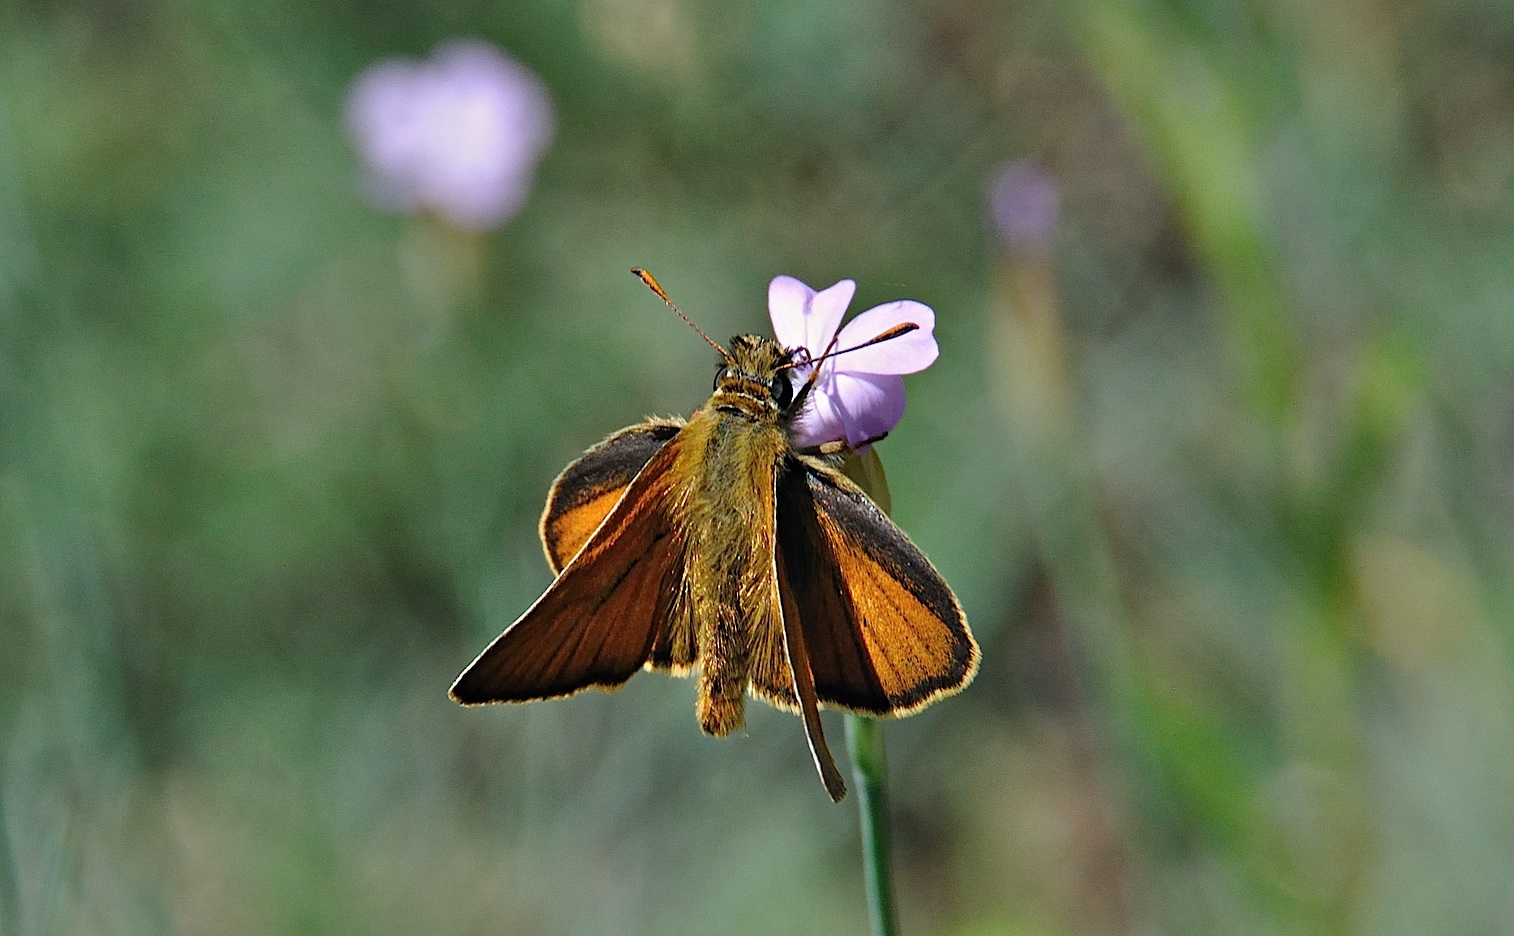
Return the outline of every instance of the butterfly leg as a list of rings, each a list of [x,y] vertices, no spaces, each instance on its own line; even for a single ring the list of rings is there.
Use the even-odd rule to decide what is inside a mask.
[[[835,440],[823,443],[811,449],[805,449],[806,452],[814,452],[824,456],[835,456],[846,455],[872,445],[887,438],[889,432],[885,432],[860,443],[856,446],[852,446],[845,440]]]

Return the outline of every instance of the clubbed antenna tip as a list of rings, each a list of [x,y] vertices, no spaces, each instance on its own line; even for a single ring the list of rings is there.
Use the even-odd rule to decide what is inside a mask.
[[[729,360],[729,354],[725,348],[713,339],[679,309],[652,275],[644,269],[639,267],[632,267],[631,272],[637,276],[669,306],[683,321],[691,327],[724,358]]]

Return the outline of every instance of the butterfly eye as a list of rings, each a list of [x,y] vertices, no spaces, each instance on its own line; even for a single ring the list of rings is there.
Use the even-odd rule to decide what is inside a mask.
[[[792,401],[793,393],[793,387],[786,372],[780,372],[771,380],[770,389],[774,401],[780,410],[788,407]]]
[[[728,371],[727,367],[721,364],[718,368],[714,378],[713,389],[718,390],[722,379],[727,375]]]

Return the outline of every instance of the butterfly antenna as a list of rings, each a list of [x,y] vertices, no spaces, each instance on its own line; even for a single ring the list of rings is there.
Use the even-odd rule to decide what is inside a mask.
[[[821,363],[838,355],[862,349],[906,334],[919,328],[916,323],[906,322],[894,326],[863,343],[840,350],[834,350],[839,334],[833,335],[825,351],[817,357],[791,361],[779,367],[779,371],[806,365],[814,365],[804,383],[794,395],[791,406],[796,408],[803,405],[819,376]]]
[[[724,347],[714,340],[701,328],[684,314],[672,301],[665,291],[651,274],[643,268],[632,267],[631,272],[637,276],[653,291],[687,324],[692,328],[725,359],[729,360],[729,353]]]
[[[918,329],[920,325],[910,322],[904,322],[890,328],[863,343],[839,350],[833,350],[838,336],[833,336],[824,353],[817,357],[801,361],[793,361],[780,367],[780,370],[806,365],[818,365],[828,359],[847,353],[863,349],[902,336]]]

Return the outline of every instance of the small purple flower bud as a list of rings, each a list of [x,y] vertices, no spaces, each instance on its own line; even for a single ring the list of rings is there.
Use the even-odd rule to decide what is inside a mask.
[[[1043,247],[1053,238],[1059,221],[1061,193],[1055,178],[1048,172],[1029,162],[1014,162],[1005,167],[995,181],[990,192],[989,203],[990,220],[1000,237],[1011,247],[1026,249]]]
[[[347,103],[347,126],[365,163],[375,198],[385,207],[398,211],[431,210],[462,229],[487,230],[506,222],[525,204],[536,164],[554,135],[552,106],[544,85],[533,73],[492,46],[478,40],[457,40],[441,45],[428,61],[389,59],[369,67],[355,79]]]

